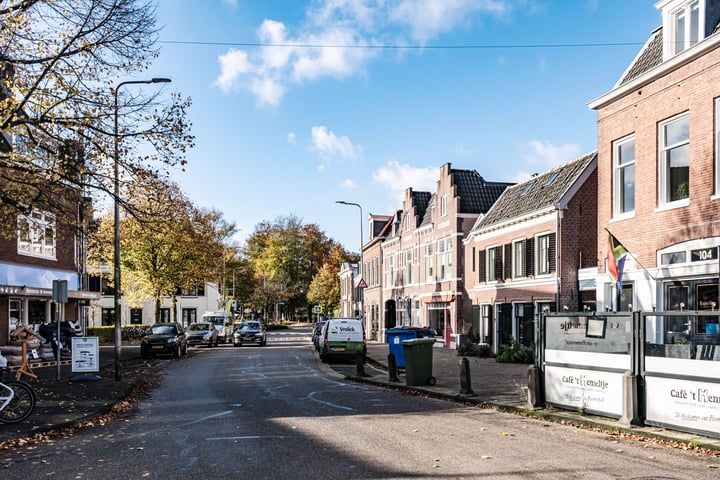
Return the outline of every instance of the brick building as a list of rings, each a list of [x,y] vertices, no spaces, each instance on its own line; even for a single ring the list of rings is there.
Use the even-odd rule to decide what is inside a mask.
[[[465,258],[464,279],[467,301],[472,310],[472,330],[469,334],[474,340],[489,344],[496,353],[499,345],[510,343],[511,337],[528,346],[535,344],[535,323],[540,312],[563,309],[578,311],[586,307],[595,308],[595,291],[580,291],[578,280],[578,270],[596,264],[596,242],[597,154],[592,152],[505,190],[487,214],[479,218],[464,241]]]
[[[655,4],[662,14],[663,25],[655,30],[634,60],[611,91],[589,104],[598,114],[598,264],[595,271],[581,272],[584,278],[597,280],[598,309],[670,310],[715,308],[718,303],[718,246],[720,242],[720,221],[718,217],[720,193],[720,36],[717,32],[720,20],[720,3],[716,0],[664,0]],[[623,279],[619,288],[607,273],[608,234],[606,228],[627,248]],[[658,337],[664,331],[685,330],[684,325],[656,325]]]

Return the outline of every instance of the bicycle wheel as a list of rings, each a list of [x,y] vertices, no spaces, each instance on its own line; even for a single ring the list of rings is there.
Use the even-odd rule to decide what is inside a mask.
[[[12,381],[1,382],[14,391],[14,397],[6,407],[0,411],[0,422],[7,423],[16,423],[24,420],[33,412],[36,402],[36,395],[32,388],[24,382],[12,380]]]

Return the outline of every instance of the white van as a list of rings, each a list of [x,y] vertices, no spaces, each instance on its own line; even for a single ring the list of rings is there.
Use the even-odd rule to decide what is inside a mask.
[[[232,329],[233,317],[232,313],[225,311],[206,311],[202,316],[202,322],[208,322],[214,324],[218,334],[218,343],[224,343],[232,336],[231,329]]]
[[[329,357],[348,358],[354,358],[359,351],[362,355],[363,364],[365,362],[367,350],[366,347],[366,338],[362,322],[355,318],[330,318],[322,328],[318,341],[319,347],[318,349],[320,358],[323,362],[327,362]]]

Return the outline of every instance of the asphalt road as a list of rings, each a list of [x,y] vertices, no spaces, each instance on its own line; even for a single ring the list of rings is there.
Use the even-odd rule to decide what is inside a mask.
[[[130,420],[81,431],[71,436],[13,451],[12,461],[2,464],[2,480],[38,478],[71,479],[179,479],[183,478],[314,479],[360,478],[369,479],[411,478],[562,479],[655,479],[720,478],[714,457],[580,429],[346,381],[318,362],[310,343],[286,340],[261,347],[194,349],[192,355],[163,366],[163,383],[139,404],[136,415]]]

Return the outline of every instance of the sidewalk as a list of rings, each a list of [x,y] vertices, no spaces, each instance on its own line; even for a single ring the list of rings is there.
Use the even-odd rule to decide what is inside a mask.
[[[651,426],[627,426],[611,418],[581,414],[577,412],[552,408],[533,408],[529,405],[527,393],[528,364],[517,364],[497,363],[494,358],[462,357],[453,349],[433,348],[432,374],[436,379],[436,385],[414,386],[406,386],[405,375],[399,374],[399,382],[391,382],[387,370],[389,345],[377,342],[368,342],[367,350],[368,362],[365,368],[366,377],[358,377],[356,365],[333,365],[332,369],[346,378],[355,381],[423,393],[432,397],[472,404],[482,407],[517,413],[551,421],[565,423],[577,426],[646,437],[666,442],[686,444],[720,452],[720,439]],[[470,374],[472,394],[461,393],[461,360],[467,358]]]

